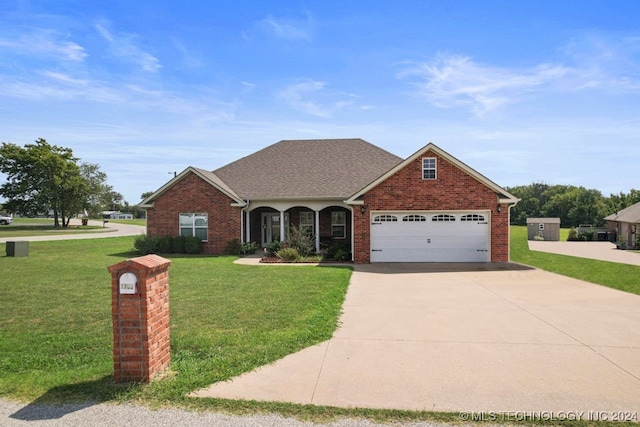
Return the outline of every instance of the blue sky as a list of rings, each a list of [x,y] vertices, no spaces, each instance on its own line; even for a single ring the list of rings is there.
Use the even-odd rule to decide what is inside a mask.
[[[538,182],[599,188],[606,195],[640,188],[640,2],[634,1],[345,1],[167,1],[5,0],[0,3],[0,141],[23,145],[41,137],[56,145],[72,148],[83,161],[100,164],[110,183],[131,205],[139,202],[141,193],[161,187],[174,173],[190,166],[214,169],[283,139],[361,138],[405,158],[431,141],[504,187]],[[274,185],[289,185],[285,180],[274,176]]]

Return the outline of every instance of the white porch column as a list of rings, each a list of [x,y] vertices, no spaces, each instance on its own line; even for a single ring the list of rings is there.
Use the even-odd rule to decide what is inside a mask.
[[[284,242],[285,240],[285,218],[284,211],[280,211],[280,242]]]
[[[315,212],[315,239],[316,253],[320,253],[320,224],[319,220],[320,216],[320,213],[317,209]]]
[[[245,242],[248,243],[251,241],[250,230],[250,212],[248,211],[246,211],[245,230]]]

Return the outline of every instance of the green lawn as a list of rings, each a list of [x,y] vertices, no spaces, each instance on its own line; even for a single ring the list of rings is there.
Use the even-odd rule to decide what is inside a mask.
[[[124,220],[120,220],[110,219],[109,222],[119,223],[133,225],[146,226],[146,219],[138,219]]]
[[[0,314],[0,395],[25,400],[50,401],[128,399],[135,398],[153,401],[179,400],[189,391],[229,378],[331,337],[336,325],[351,272],[349,268],[321,267],[268,267],[235,265],[232,257],[175,257],[170,268],[172,375],[167,379],[134,389],[117,387],[111,383],[112,365],[112,341],[110,277],[106,267],[133,256],[133,237],[30,243],[29,258],[0,257]]]
[[[107,267],[132,256],[133,237],[30,243],[29,258],[0,257],[0,396],[40,403],[83,401],[136,401],[153,406],[163,405],[236,413],[272,412],[323,423],[336,417],[362,417],[379,421],[406,422],[420,420],[445,423],[460,423],[459,414],[451,413],[331,408],[296,404],[188,398],[188,392],[237,375],[329,338],[335,329],[351,272],[349,267],[247,266],[233,264],[234,257],[171,256],[170,279],[171,339],[172,355],[171,369],[167,376],[148,385],[118,386],[111,381],[113,372],[110,279]],[[514,261],[640,294],[639,267],[528,251],[525,227],[512,227],[512,257]],[[582,421],[561,424],[587,426]]]
[[[511,260],[552,272],[636,294],[640,294],[640,266],[616,263],[534,251],[528,249],[526,226],[511,226]],[[566,240],[567,230],[563,239]],[[581,241],[573,244],[580,245]]]
[[[39,218],[17,218],[9,225],[0,226],[0,238],[17,238],[29,236],[54,235],[89,233],[98,233],[112,231],[101,226],[80,226],[77,221],[67,228],[63,229],[54,227],[53,219]]]

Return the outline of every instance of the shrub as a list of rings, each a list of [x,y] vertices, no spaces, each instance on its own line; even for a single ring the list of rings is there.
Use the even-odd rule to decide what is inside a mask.
[[[185,253],[190,254],[199,254],[201,250],[201,243],[202,241],[200,237],[196,236],[189,236],[185,238],[184,239],[184,245]]]
[[[315,242],[312,235],[304,228],[296,226],[291,226],[289,232],[289,236],[286,242],[287,246],[297,249],[299,254],[304,257],[309,255],[315,252]]]
[[[578,235],[579,240],[588,241],[594,240],[593,239],[594,234],[594,230],[589,230],[587,231],[586,231],[579,233],[579,237]]]
[[[568,237],[567,241],[577,241],[578,239],[578,232],[576,228],[574,227],[573,227],[569,230]]]
[[[284,247],[279,250],[276,254],[276,255],[284,261],[289,262],[294,262],[300,259],[300,255],[297,249],[292,247]]]
[[[184,236],[173,236],[172,241],[172,253],[175,253],[182,254],[186,253],[185,247],[185,243],[186,239]]]
[[[161,236],[158,240],[158,253],[163,253],[165,254],[172,253],[173,249],[173,237],[171,236]]]
[[[255,242],[246,242],[241,245],[240,252],[243,255],[254,254],[257,250],[259,245]]]
[[[153,236],[148,236],[141,234],[136,237],[134,241],[134,247],[137,252],[142,255],[154,254],[159,252],[159,246],[160,238]]]
[[[345,242],[341,242],[333,241],[327,250],[326,257],[328,260],[339,261],[344,261],[351,260],[351,255],[350,244]]]
[[[223,250],[223,255],[239,255],[241,254],[242,246],[239,241],[238,239],[233,239],[228,242]]]
[[[266,252],[268,256],[272,256],[277,254],[276,253],[281,249],[281,243],[278,241],[272,241],[272,242],[266,245]]]

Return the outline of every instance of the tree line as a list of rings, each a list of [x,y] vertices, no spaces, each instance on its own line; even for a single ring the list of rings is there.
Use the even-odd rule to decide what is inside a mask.
[[[70,219],[85,211],[92,217],[98,216],[100,212],[110,210],[130,212],[137,218],[144,218],[144,210],[136,205],[129,205],[119,193],[106,183],[107,177],[98,164],[87,163],[74,156],[71,149],[49,144],[45,139],[39,138],[33,143],[21,147],[12,143],[3,143],[0,147],[0,172],[7,176],[7,180],[0,188],[0,193],[7,201],[2,207],[6,211],[26,216],[46,215],[52,211],[56,227],[67,227]],[[559,217],[564,228],[582,224],[604,225],[603,218],[640,201],[640,190],[631,189],[629,193],[612,194],[606,198],[599,190],[565,185],[550,185],[543,183],[535,183],[528,185],[507,187],[508,191],[521,200],[511,210],[511,224],[524,226],[528,217]],[[148,192],[141,195],[142,200],[152,192]]]
[[[526,225],[526,218],[553,217],[560,218],[561,226],[566,227],[577,226],[581,224],[590,224],[596,226],[604,226],[604,217],[617,212],[640,201],[640,190],[632,189],[627,193],[612,194],[606,197],[598,190],[566,185],[550,185],[543,183],[534,183],[529,185],[510,187],[505,188],[520,200],[516,206],[511,209],[511,225]]]
[[[106,183],[107,177],[98,164],[87,163],[74,156],[71,149],[49,144],[45,139],[39,138],[32,144],[27,144],[23,147],[10,143],[3,143],[0,147],[0,172],[5,174],[7,178],[6,182],[0,186],[0,195],[8,201],[1,206],[5,211],[26,216],[53,215],[55,227],[67,227],[71,218],[85,212],[94,217],[104,210],[116,210],[123,206],[123,196]]]

